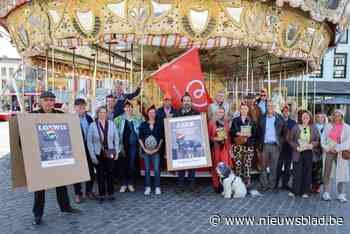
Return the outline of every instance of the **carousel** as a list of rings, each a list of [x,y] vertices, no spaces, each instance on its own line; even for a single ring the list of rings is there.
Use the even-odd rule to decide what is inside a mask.
[[[114,82],[121,80],[127,89],[133,90],[139,81],[146,79],[148,75],[180,55],[190,48],[196,47],[200,49],[201,64],[205,77],[207,89],[212,97],[219,90],[225,90],[236,102],[244,94],[250,92],[255,93],[262,87],[268,88],[269,94],[286,98],[287,92],[283,82],[291,77],[298,77],[302,80],[308,73],[318,69],[323,56],[329,47],[336,45],[336,36],[347,30],[350,14],[350,6],[346,0],[319,1],[315,0],[279,0],[275,1],[257,0],[241,0],[237,1],[223,0],[88,0],[84,1],[72,0],[0,0],[0,23],[8,32],[12,41],[23,58],[25,65],[42,72],[37,72],[35,92],[39,92],[50,89],[58,93],[64,93],[69,97],[68,104],[79,94],[92,101],[99,97],[98,89],[103,87],[102,95],[112,91]],[[152,80],[148,79],[142,86],[141,103],[159,105],[162,93]],[[296,102],[296,106],[305,105],[304,98],[299,99],[300,89],[304,97],[304,82],[295,82],[292,101]],[[28,72],[23,72],[26,81]]]
[[[66,95],[65,102],[69,107],[77,96],[83,96],[92,104],[113,91],[114,82],[122,81],[128,91],[133,91],[141,80],[141,95],[138,101],[142,107],[154,104],[158,106],[163,94],[149,75],[193,47],[198,48],[206,86],[211,97],[218,91],[225,90],[232,104],[237,104],[244,95],[257,92],[263,87],[267,88],[270,95],[277,104],[282,105],[286,99],[295,109],[299,107],[308,108],[306,100],[308,95],[303,80],[306,75],[319,69],[320,63],[328,48],[335,46],[340,35],[347,30],[350,17],[350,5],[347,0],[279,0],[275,1],[261,0],[185,0],[44,0],[0,0],[0,24],[5,28],[23,59],[22,76],[24,81],[28,80],[27,66],[37,75],[34,80],[36,92],[52,89],[59,97]],[[295,83],[292,97],[287,95],[291,91],[286,90],[285,81],[294,77]]]

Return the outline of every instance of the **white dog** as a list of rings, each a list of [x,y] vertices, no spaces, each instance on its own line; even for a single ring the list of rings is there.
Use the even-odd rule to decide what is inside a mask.
[[[222,195],[226,198],[231,198],[233,193],[233,198],[242,198],[246,196],[247,194],[247,189],[241,178],[235,175],[228,165],[227,165],[223,162],[219,162],[216,168],[216,170],[220,178],[220,181],[223,187],[223,191]]]

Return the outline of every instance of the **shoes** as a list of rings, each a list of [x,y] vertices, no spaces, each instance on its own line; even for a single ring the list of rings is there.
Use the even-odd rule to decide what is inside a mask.
[[[322,196],[322,200],[327,201],[331,201],[331,197],[329,193],[328,192],[324,192]]]
[[[148,196],[148,194],[149,196],[151,192],[151,188],[150,187],[146,187],[144,193],[144,195]]]
[[[343,203],[346,203],[347,201],[347,199],[345,193],[343,193],[339,194],[339,196],[337,198],[337,200]]]
[[[291,189],[288,185],[284,185],[280,188],[283,190],[290,191]]]
[[[128,185],[128,188],[129,192],[134,192],[135,190],[133,185]]]
[[[114,195],[108,195],[107,198],[107,200],[112,201],[116,200],[115,199]]]
[[[86,199],[87,198],[91,200],[97,200],[98,199],[95,193],[91,192],[90,193],[86,193],[85,197],[86,195]]]
[[[156,195],[160,195],[162,193],[160,187],[156,187],[155,189],[155,193]]]
[[[185,189],[183,185],[180,185],[176,188],[175,193],[177,194],[181,194],[185,192]]]
[[[121,185],[120,192],[121,193],[125,193],[127,189],[127,186],[123,185],[122,187]]]
[[[191,191],[194,193],[199,193],[199,189],[198,186],[194,185],[191,186]]]
[[[288,195],[290,197],[295,197],[295,194],[291,192],[289,192]]]
[[[304,199],[309,198],[309,195],[308,194],[304,194],[303,193],[302,198],[306,198]]]
[[[105,197],[106,196],[99,196],[98,199],[98,201],[102,203],[103,201],[104,203]]]
[[[41,225],[42,223],[42,217],[38,216],[39,217],[35,217],[32,224],[35,225]]]
[[[71,207],[70,207],[61,211],[64,213],[70,214],[74,214],[82,212],[78,209],[76,209]]]
[[[76,195],[74,201],[76,201],[74,202],[78,204],[82,203],[82,196],[80,195]]]

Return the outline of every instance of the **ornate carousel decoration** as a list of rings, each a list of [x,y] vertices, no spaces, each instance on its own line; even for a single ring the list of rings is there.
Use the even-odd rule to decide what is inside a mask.
[[[232,73],[237,78],[244,71],[245,61],[256,72],[253,78],[266,76],[266,67],[280,73],[282,69],[285,73],[304,68],[306,63],[310,70],[318,68],[327,49],[335,45],[336,34],[347,30],[350,18],[350,5],[347,0],[279,0],[273,1],[261,0],[156,0],[19,0],[0,0],[0,24],[7,29],[19,52],[26,58],[30,58],[39,64],[43,64],[43,60],[51,50],[55,52],[55,57],[69,64],[75,57],[79,56],[81,68],[73,68],[91,71],[91,58],[99,64],[99,68],[111,76],[111,71],[128,66],[111,66],[111,55],[119,57],[141,47],[146,49],[140,53],[135,51],[127,70],[132,69],[134,59],[145,59],[145,64],[135,64],[134,69],[142,67],[151,71],[180,54],[183,50],[193,47],[201,48],[201,58],[207,77],[228,76],[232,79]],[[220,87],[228,86],[225,80],[220,82]],[[121,51],[121,45],[128,48]],[[250,76],[247,71],[247,81]]]

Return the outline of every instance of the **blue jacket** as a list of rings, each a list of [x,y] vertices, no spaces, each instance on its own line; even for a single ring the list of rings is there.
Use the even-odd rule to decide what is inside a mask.
[[[265,134],[266,126],[266,119],[267,115],[266,114],[262,116],[261,117],[258,123],[257,140],[258,145],[261,150],[264,143]],[[276,132],[277,142],[276,142],[278,146],[281,146],[282,140],[283,131],[284,125],[282,117],[279,114],[275,113],[274,115],[276,119],[275,120],[275,128]]]

